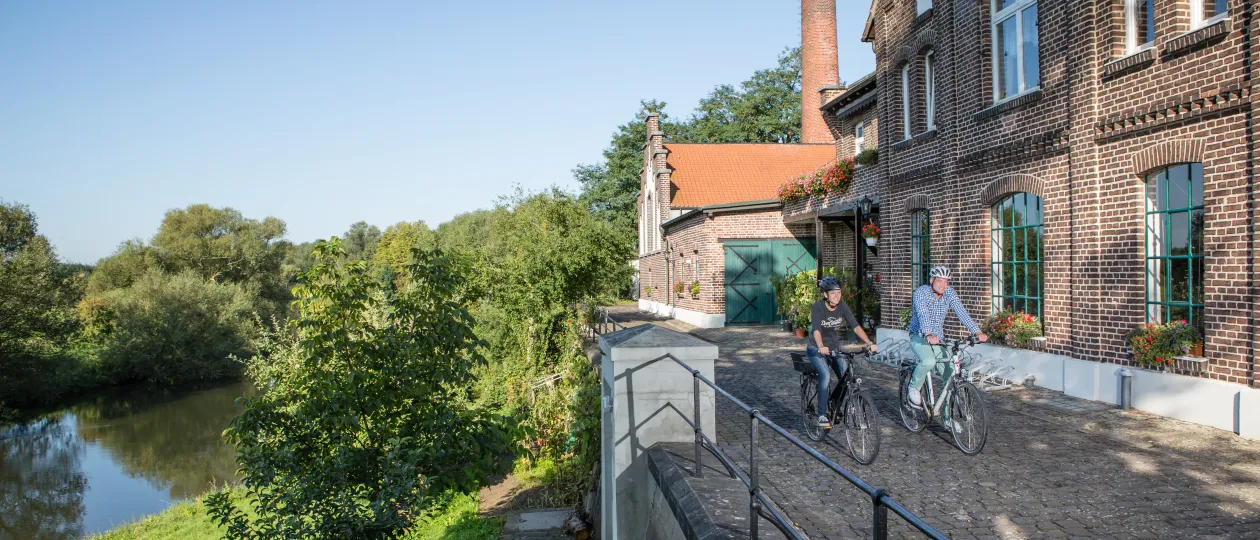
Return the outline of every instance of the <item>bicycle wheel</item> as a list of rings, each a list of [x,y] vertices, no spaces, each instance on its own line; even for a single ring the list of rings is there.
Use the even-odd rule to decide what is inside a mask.
[[[910,404],[907,392],[909,381],[913,373],[913,369],[906,369],[901,372],[899,387],[899,405],[900,413],[903,425],[910,431],[914,433],[922,432],[926,428],[928,420],[926,410],[921,407],[915,407]]]
[[[860,464],[867,465],[873,462],[877,456],[880,448],[880,435],[877,417],[877,412],[871,400],[862,392],[858,392],[846,398],[843,406],[845,437],[851,456]]]
[[[958,381],[950,397],[950,406],[951,419],[959,425],[960,429],[950,429],[956,444],[961,451],[970,456],[979,453],[985,445],[987,440],[987,415],[982,393],[970,382]]]
[[[815,441],[822,441],[826,436],[827,431],[818,425],[817,398],[817,379],[813,377],[803,377],[801,385],[801,395],[802,425],[804,433],[811,439]]]

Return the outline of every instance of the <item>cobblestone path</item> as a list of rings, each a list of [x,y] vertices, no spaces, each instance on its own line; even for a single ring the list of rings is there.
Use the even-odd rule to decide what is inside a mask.
[[[1006,390],[987,394],[990,434],[985,450],[975,457],[962,454],[938,423],[916,435],[902,428],[897,414],[895,371],[884,366],[863,365],[864,387],[872,393],[881,414],[882,447],[877,461],[865,467],[848,458],[841,433],[813,446],[875,487],[883,487],[911,511],[952,538],[1260,538],[1260,443],[1221,431],[1148,414],[1097,407],[1095,403],[1077,400],[1083,407],[1064,407],[1065,395],[1040,389]],[[759,432],[758,461],[767,495],[812,539],[870,537],[870,499],[782,438],[764,428]],[[800,438],[799,378],[790,365],[789,352],[802,349],[803,341],[771,327],[735,327],[691,332],[720,346],[715,382]],[[748,416],[728,401],[719,398],[717,415],[720,447],[747,472],[748,458]],[[919,538],[918,533],[890,512],[892,537]],[[638,315],[631,324],[649,321]]]

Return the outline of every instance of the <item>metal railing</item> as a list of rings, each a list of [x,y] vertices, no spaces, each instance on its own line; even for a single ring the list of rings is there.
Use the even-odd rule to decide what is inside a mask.
[[[607,333],[625,329],[621,324],[611,318],[605,308],[598,306],[593,306],[586,309],[585,315],[588,317],[588,325],[586,329],[588,337],[593,339]]]
[[[883,540],[888,537],[888,509],[928,537],[937,540],[949,540],[946,536],[934,529],[894,500],[881,488],[874,488],[843,467],[823,455],[763,415],[714,383],[670,353],[653,360],[671,359],[692,374],[694,406],[693,419],[682,418],[692,427],[695,434],[694,466],[693,477],[703,477],[701,450],[705,449],[717,457],[731,476],[740,480],[749,490],[749,532],[752,539],[757,540],[759,517],[766,519],[787,537],[800,540],[806,538],[775,509],[760,488],[757,451],[759,425],[763,424],[839,475],[871,498],[873,514],[872,524],[873,538]],[[749,461],[748,476],[744,475],[714,441],[704,434],[700,424],[701,412],[700,387],[701,382],[729,400],[749,415]]]

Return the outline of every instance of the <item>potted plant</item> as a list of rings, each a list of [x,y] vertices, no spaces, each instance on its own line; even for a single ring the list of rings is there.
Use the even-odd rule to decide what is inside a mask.
[[[1202,339],[1197,330],[1185,320],[1179,320],[1166,323],[1160,323],[1153,321],[1139,326],[1130,331],[1127,338],[1135,362],[1143,366],[1161,369],[1174,363],[1176,357],[1186,355],[1193,356],[1196,351],[1201,355]]]
[[[882,230],[875,223],[869,223],[862,227],[861,232],[868,246],[876,246]]]
[[[904,307],[899,312],[899,321],[902,329],[908,329],[912,315],[912,311],[911,307]]]
[[[649,286],[644,288],[644,294],[648,296],[650,296],[652,292],[652,288]]]
[[[684,289],[684,283],[681,281],[677,281],[674,285],[674,290],[676,294],[679,298],[683,297]]]
[[[1003,343],[1011,347],[1029,349],[1040,349],[1040,339],[1043,334],[1040,321],[1037,316],[1007,309],[991,315],[985,321],[981,330],[990,336],[991,340]]]
[[[697,281],[695,281],[690,284],[690,293],[693,298],[698,299],[701,291],[700,283]]]
[[[876,164],[878,160],[878,150],[873,148],[867,148],[860,152],[854,159],[856,163],[864,166]]]
[[[795,337],[802,338],[806,337],[807,328],[810,326],[810,314],[808,309],[803,310],[797,310],[795,317]]]

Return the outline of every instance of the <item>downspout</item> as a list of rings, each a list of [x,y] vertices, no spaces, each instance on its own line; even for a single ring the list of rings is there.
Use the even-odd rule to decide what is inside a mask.
[[[1257,236],[1258,229],[1256,225],[1256,188],[1255,167],[1256,153],[1255,130],[1256,103],[1254,100],[1245,118],[1245,133],[1247,153],[1246,160],[1247,196],[1247,221],[1250,225],[1250,245],[1247,251],[1247,281],[1250,285],[1249,295],[1253,308],[1248,316],[1245,335],[1253,335],[1252,339],[1246,345],[1247,355],[1251,360],[1251,368],[1248,375],[1248,385],[1253,388],[1260,388],[1260,383],[1257,379],[1260,369],[1256,362],[1256,308],[1260,307],[1260,290],[1256,282],[1257,277],[1255,273]],[[1253,72],[1255,59],[1253,46],[1254,2],[1246,2],[1244,14],[1244,38],[1243,42],[1244,62],[1244,86],[1250,86],[1254,80]]]
[[[1075,238],[1074,185],[1074,145],[1072,140],[1073,130],[1073,71],[1069,44],[1071,39],[1063,39],[1062,53],[1065,62],[1066,110],[1066,132],[1068,136],[1067,169],[1067,181],[1069,220],[1068,234],[1069,260],[1068,278],[1069,282],[1068,307],[1068,334],[1067,345],[1069,349],[1069,356],[1075,357],[1076,342],[1075,321],[1076,320],[1074,278],[1077,267],[1075,261],[1077,252]],[[1065,31],[1064,36],[1071,36],[1073,29],[1071,13],[1065,13],[1064,22]],[[1066,12],[1070,3],[1063,3]],[[1042,284],[1044,301],[1044,279]],[[1090,54],[1096,53],[1090,48]]]

